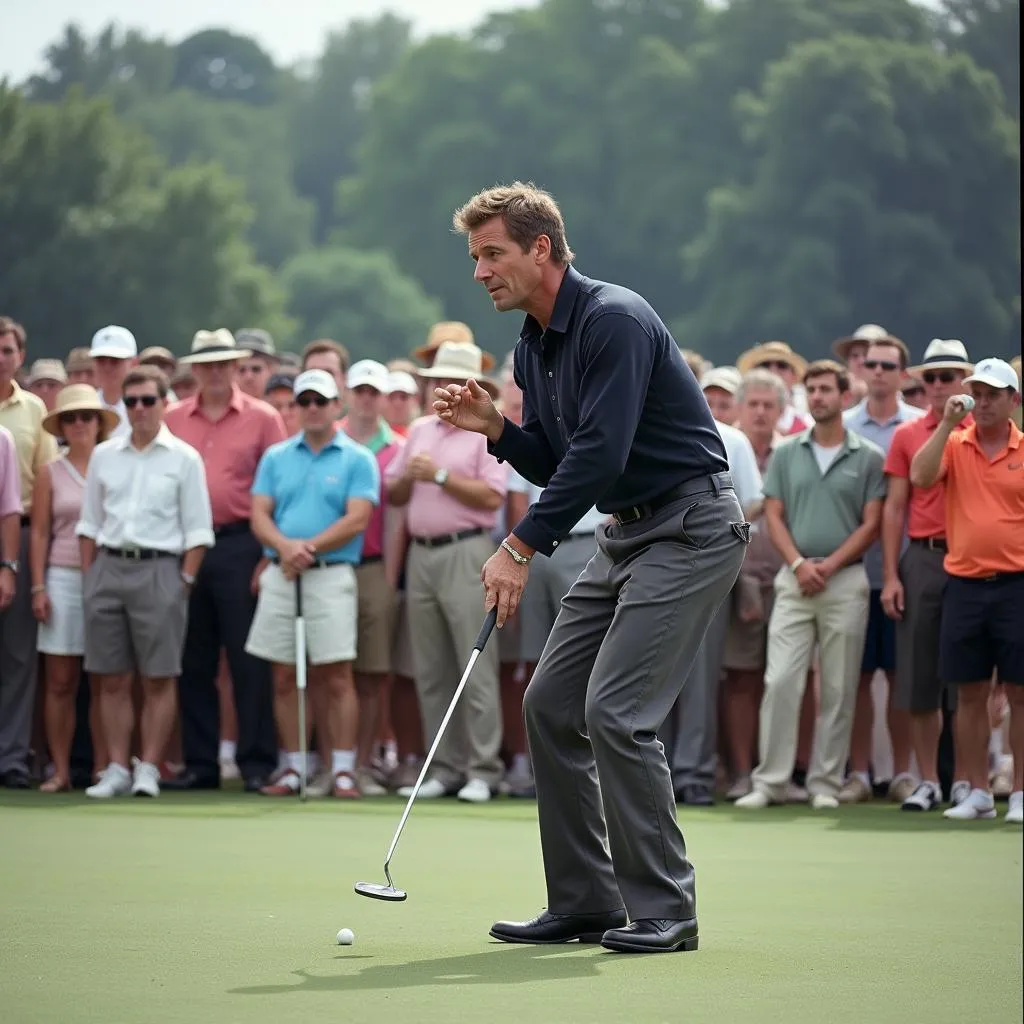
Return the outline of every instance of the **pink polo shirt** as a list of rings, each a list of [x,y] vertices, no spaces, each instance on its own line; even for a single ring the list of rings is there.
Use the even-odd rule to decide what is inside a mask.
[[[485,482],[501,497],[507,493],[508,467],[487,453],[487,441],[483,435],[462,430],[444,423],[434,415],[421,418],[411,424],[406,442],[387,468],[386,480],[393,481],[403,476],[408,460],[414,455],[425,452],[431,456],[438,467]],[[488,530],[494,527],[499,512],[469,508],[433,482],[415,481],[406,511],[409,534],[415,537],[433,537],[479,527]]]
[[[0,518],[15,514],[21,515],[23,510],[21,495],[21,482],[19,464],[13,436],[5,427],[0,426]]]

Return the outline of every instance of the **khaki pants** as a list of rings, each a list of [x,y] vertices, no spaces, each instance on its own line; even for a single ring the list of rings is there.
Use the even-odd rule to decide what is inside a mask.
[[[807,790],[813,795],[837,795],[843,781],[850,740],[868,613],[869,584],[862,564],[845,567],[830,580],[825,590],[811,597],[802,596],[795,575],[784,566],[775,578],[775,601],[769,625],[765,688],[760,713],[760,761],[752,776],[754,787],[783,802],[795,762],[800,708],[816,640],[820,649],[820,697],[814,744],[807,779]]]
[[[479,578],[482,567],[496,547],[486,534],[434,548],[414,543],[410,544],[406,574],[406,604],[415,672],[415,681],[423,721],[425,745],[431,745],[469,659],[484,616],[483,589]],[[504,773],[499,757],[501,722],[499,694],[499,643],[495,635],[482,651],[456,711],[435,756],[430,775],[452,790],[469,778],[480,778],[495,790]]]

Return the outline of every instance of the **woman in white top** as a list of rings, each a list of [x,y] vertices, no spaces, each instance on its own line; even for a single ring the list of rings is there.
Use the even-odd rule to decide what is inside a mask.
[[[44,723],[54,774],[40,787],[43,792],[63,792],[70,789],[70,753],[75,729],[76,697],[84,653],[84,622],[79,543],[75,530],[80,514],[88,465],[94,449],[119,424],[117,413],[104,407],[95,389],[85,383],[66,386],[57,396],[55,407],[43,421],[43,427],[63,442],[62,454],[37,475],[33,494],[30,553],[33,612],[39,624],[36,647],[44,656]],[[106,765],[105,751],[96,748],[95,764]],[[93,728],[94,748],[101,731]]]

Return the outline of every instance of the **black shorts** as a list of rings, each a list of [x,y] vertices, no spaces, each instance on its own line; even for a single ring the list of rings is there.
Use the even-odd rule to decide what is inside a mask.
[[[873,674],[877,671],[893,672],[896,667],[896,655],[895,622],[886,615],[881,604],[881,590],[871,589],[869,599],[869,613],[861,669],[862,674]]]
[[[1002,575],[990,580],[976,580],[950,576],[944,593],[940,642],[940,676],[948,684],[964,684],[982,682],[991,678],[994,669],[998,669],[998,678],[1003,683],[1024,685],[1024,572]]]

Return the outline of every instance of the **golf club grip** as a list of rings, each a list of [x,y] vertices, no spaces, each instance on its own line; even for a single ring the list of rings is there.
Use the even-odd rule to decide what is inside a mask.
[[[482,651],[484,648],[490,635],[495,627],[497,618],[497,607],[490,610],[487,614],[474,645],[475,650]]]
[[[302,577],[301,574],[296,576],[295,581],[296,611],[296,617],[300,619],[303,617],[302,581]]]

